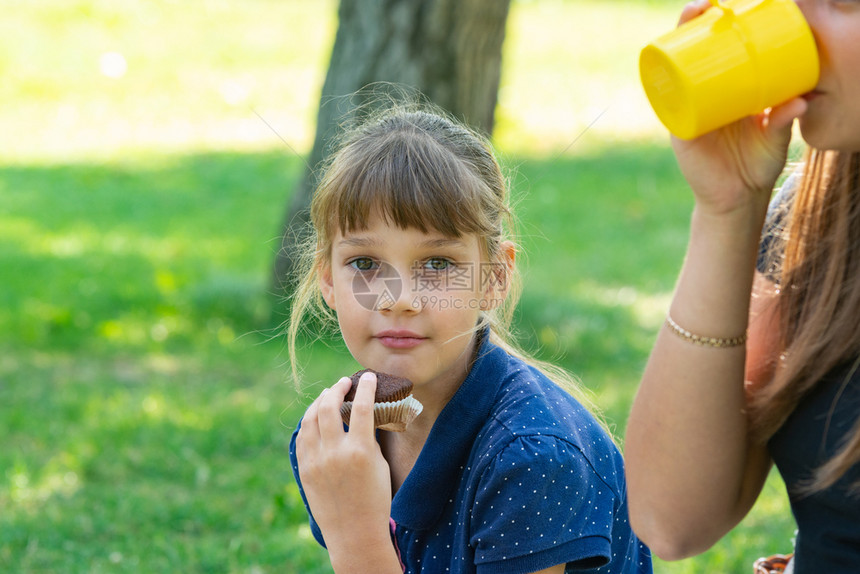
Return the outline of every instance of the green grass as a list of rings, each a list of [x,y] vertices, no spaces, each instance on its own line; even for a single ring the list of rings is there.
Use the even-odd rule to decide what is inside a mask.
[[[278,301],[267,295],[267,274],[280,214],[275,208],[300,166],[277,152],[255,154],[194,154],[183,157],[146,157],[109,164],[82,164],[0,168],[4,212],[0,244],[3,312],[0,316],[0,426],[6,447],[0,454],[0,570],[30,572],[228,572],[281,564],[292,571],[312,571],[321,556],[302,534],[303,509],[285,462],[290,429],[301,412],[300,400],[287,383],[281,344],[275,339]]]
[[[298,394],[288,381],[288,359],[280,330],[285,304],[269,293],[269,271],[288,194],[305,166],[253,112],[257,111],[295,149],[306,153],[334,20],[334,2],[202,1],[193,4],[42,0],[15,3],[0,25],[0,158],[0,545],[0,571],[21,573],[328,572],[327,557],[312,539],[287,460],[287,442],[297,419],[320,387],[355,367],[339,344],[309,343],[302,351],[306,387]],[[674,21],[677,7],[668,2],[564,2],[548,0],[513,4],[496,140],[511,174],[520,225],[525,289],[515,322],[525,347],[570,369],[591,390],[618,438],[683,255],[691,201],[660,131],[638,94],[634,74],[636,46]],[[752,514],[729,536],[701,557],[672,564],[658,562],[659,573],[747,572],[758,555],[788,550],[793,525],[780,481],[773,477]],[[108,50],[123,53],[129,67],[117,80],[99,73],[99,57]],[[602,118],[578,139],[578,135],[604,109]],[[600,24],[614,22],[610,36]]]

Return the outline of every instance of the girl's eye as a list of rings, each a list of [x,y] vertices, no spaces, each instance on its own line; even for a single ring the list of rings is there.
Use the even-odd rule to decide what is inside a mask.
[[[432,271],[446,271],[455,265],[450,260],[438,257],[434,257],[427,260],[424,265],[425,269]]]
[[[360,257],[350,261],[349,264],[351,266],[355,269],[359,271],[369,271],[375,268],[375,264],[372,258],[366,257]]]

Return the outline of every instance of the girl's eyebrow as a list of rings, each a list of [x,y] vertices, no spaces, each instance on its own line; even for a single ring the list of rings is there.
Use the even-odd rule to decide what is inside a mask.
[[[367,247],[373,247],[377,246],[381,244],[381,242],[375,238],[369,237],[350,237],[339,240],[338,244],[342,246]]]
[[[465,247],[465,243],[459,239],[453,238],[431,238],[419,242],[418,247],[423,248],[461,248]],[[350,237],[341,239],[338,243],[340,246],[363,247],[375,247],[384,243],[375,237],[365,237],[359,236],[357,237]]]
[[[461,248],[465,247],[465,243],[459,239],[451,238],[435,238],[425,240],[419,243],[419,246],[423,248]]]

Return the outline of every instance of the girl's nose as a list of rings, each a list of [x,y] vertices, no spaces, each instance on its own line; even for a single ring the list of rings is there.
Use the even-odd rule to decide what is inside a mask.
[[[421,310],[422,306],[415,294],[415,289],[410,278],[409,270],[400,269],[392,267],[390,269],[396,273],[388,279],[388,287],[380,296],[377,310],[389,312],[417,312]]]

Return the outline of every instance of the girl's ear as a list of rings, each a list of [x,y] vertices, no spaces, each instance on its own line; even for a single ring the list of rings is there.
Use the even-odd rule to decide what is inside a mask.
[[[333,282],[330,265],[323,265],[325,264],[319,266],[318,274],[320,291],[325,302],[331,309],[336,310],[336,305]]]
[[[481,280],[485,282],[484,301],[484,309],[493,309],[501,305],[506,298],[511,288],[514,274],[516,255],[516,245],[510,241],[503,241],[499,247],[499,254],[495,261],[487,266],[487,270]]]

